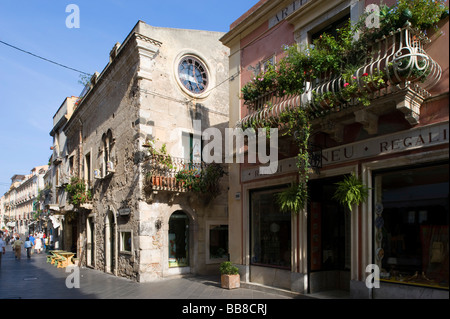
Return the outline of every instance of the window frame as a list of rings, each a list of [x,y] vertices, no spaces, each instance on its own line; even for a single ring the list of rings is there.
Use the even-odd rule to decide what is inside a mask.
[[[119,235],[120,233],[119,239],[120,237],[119,253],[123,254],[127,254],[131,255],[133,250],[133,233],[131,230],[127,230],[126,229],[122,230],[119,230]],[[126,234],[129,233],[131,242],[130,245],[130,250],[125,250],[124,243],[124,235]]]
[[[228,228],[228,257],[229,255],[229,225],[228,220],[222,219],[216,219],[214,220],[210,220],[206,221],[205,232],[206,233],[205,240],[205,248],[206,260],[206,264],[216,264],[220,263],[224,261],[228,261],[230,257],[220,258],[211,258],[210,253],[210,234],[211,226],[219,226],[226,225]]]

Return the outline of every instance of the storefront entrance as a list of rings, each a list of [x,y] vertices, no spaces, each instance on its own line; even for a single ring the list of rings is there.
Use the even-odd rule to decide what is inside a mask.
[[[175,211],[171,216],[169,220],[169,248],[169,268],[182,267],[189,267],[189,218],[184,212],[180,211]]]
[[[309,222],[308,229],[309,236],[308,255],[309,293],[314,293],[329,290],[349,290],[350,276],[350,264],[351,260],[350,249],[351,242],[350,233],[350,212],[336,201],[332,199],[336,188],[335,183],[342,180],[342,176],[338,177],[309,181],[309,188],[310,200],[308,204],[308,218]]]

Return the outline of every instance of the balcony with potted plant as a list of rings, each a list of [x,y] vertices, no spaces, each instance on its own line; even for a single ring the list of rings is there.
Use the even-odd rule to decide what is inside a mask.
[[[282,112],[288,112],[294,108],[302,108],[306,110],[313,126],[319,128],[325,116],[335,121],[358,121],[359,116],[354,113],[369,112],[377,117],[397,109],[404,113],[406,120],[412,125],[418,124],[421,104],[430,96],[429,90],[440,80],[442,69],[426,51],[426,45],[431,42],[425,33],[442,19],[448,16],[448,8],[438,1],[430,3],[422,0],[407,1],[401,0],[392,7],[382,6],[380,14],[380,28],[367,28],[364,23],[366,16],[362,16],[360,22],[354,26],[348,25],[338,30],[336,38],[324,33],[311,44],[300,48],[296,45],[285,48],[286,53],[279,63],[269,68],[267,72],[258,74],[250,82],[243,86],[241,92],[244,103],[248,108],[248,114],[237,124],[243,127],[255,127],[276,126]],[[360,32],[358,40],[354,40],[356,32]]]
[[[174,157],[167,154],[166,146],[164,143],[160,149],[156,149],[152,143],[147,141],[143,146],[149,148],[149,154],[144,163],[144,170],[145,174],[144,181],[144,191],[149,194],[156,194],[160,191],[164,191],[179,194],[179,193],[194,192],[212,198],[220,194],[221,191],[219,181],[226,174],[223,168],[220,164],[212,163],[198,162],[193,162],[183,158]]]

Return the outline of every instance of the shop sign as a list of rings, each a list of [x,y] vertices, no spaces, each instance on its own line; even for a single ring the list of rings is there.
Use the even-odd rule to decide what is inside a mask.
[[[448,139],[449,129],[449,122],[435,124],[404,131],[397,133],[373,138],[358,142],[327,149],[322,151],[322,162],[323,166],[370,157],[373,157],[416,149],[442,144],[449,143]]]
[[[377,137],[357,142],[323,150],[322,153],[322,166],[325,166],[349,161],[395,153],[415,149],[448,143],[449,123],[443,123],[430,125],[396,133]],[[254,166],[250,168],[243,169],[241,172],[241,182],[246,182],[263,178],[272,177],[283,174],[297,172],[298,170],[296,163],[297,157],[277,161],[277,169],[274,174],[268,175],[260,174],[259,169],[260,166]]]
[[[295,157],[277,161],[277,169],[274,174],[268,175],[264,174],[260,174],[259,166],[257,166],[242,170],[241,178],[241,182],[245,182],[261,178],[265,178],[287,173],[297,172],[298,170],[296,163],[298,158]]]
[[[288,5],[282,9],[278,11],[275,15],[270,18],[269,19],[269,29],[276,25],[277,24],[288,16],[294,12],[299,8],[308,2],[308,0],[297,0],[293,1]]]
[[[119,215],[121,216],[125,216],[130,214],[131,212],[131,208],[120,208],[118,211]]]

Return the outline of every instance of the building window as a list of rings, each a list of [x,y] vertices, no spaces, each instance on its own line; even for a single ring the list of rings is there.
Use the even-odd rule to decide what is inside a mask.
[[[340,18],[337,18],[334,22],[330,22],[328,21],[326,26],[319,29],[310,33],[311,35],[311,43],[318,38],[324,33],[328,34],[336,38],[337,36],[337,30],[343,27],[348,23],[349,23],[350,17],[350,13],[349,13],[344,16]]]
[[[229,253],[228,246],[228,224],[220,222],[215,222],[211,221],[207,223],[206,245],[207,253],[207,263],[217,263],[228,260]]]
[[[251,264],[261,266],[266,266],[287,269],[291,269],[291,214],[280,212],[279,206],[276,203],[275,194],[281,191],[281,189],[271,189],[269,190],[260,190],[251,192],[250,197],[251,221]]]
[[[92,154],[88,153],[85,155],[84,168],[84,177],[87,182],[89,188],[91,184],[91,155]]]
[[[443,288],[449,289],[449,236],[448,232],[449,218],[448,198],[449,194],[448,164],[432,166],[411,168],[393,171],[374,173],[375,186],[374,229],[374,259],[381,270],[380,275],[381,279],[391,282]]]
[[[264,73],[267,72],[270,65],[275,66],[275,55],[272,55],[271,57],[263,61],[262,61],[261,65],[262,69],[261,71]]]
[[[122,231],[120,234],[120,240],[121,238],[120,244],[121,252],[127,252],[131,253],[132,249],[132,236],[131,231]]]
[[[109,173],[114,172],[114,167],[111,154],[114,140],[113,141],[112,131],[108,130],[106,134],[103,134],[102,138],[103,146],[103,151],[102,172],[102,176],[106,176]]]

